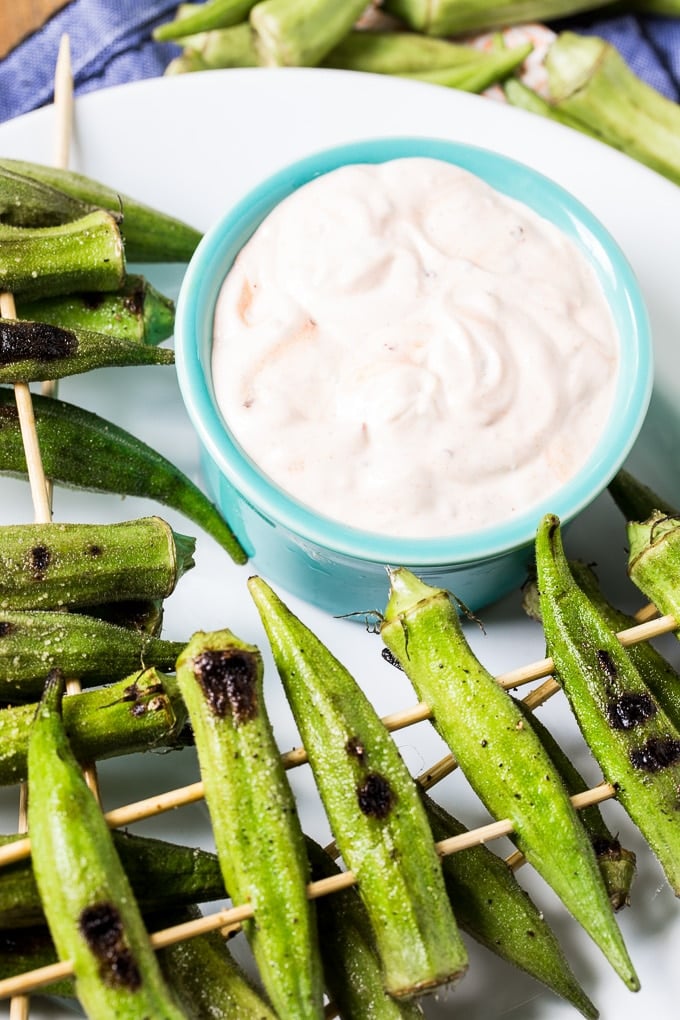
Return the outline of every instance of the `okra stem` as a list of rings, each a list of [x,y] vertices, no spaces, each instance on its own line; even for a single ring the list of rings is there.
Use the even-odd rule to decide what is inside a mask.
[[[271,66],[315,66],[345,37],[366,7],[366,0],[262,0],[250,10],[250,22],[256,37],[256,46],[262,63]]]

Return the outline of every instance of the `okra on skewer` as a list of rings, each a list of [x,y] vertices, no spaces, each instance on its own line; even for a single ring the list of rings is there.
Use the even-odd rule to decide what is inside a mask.
[[[521,711],[478,661],[466,641],[450,593],[423,583],[402,568],[390,572],[391,592],[380,633],[386,645],[397,658],[414,685],[419,697],[431,707],[433,724],[454,753],[470,783],[495,818],[511,819],[518,847],[600,948],[627,986],[636,991],[639,983],[618,928],[590,842],[550,759]]]
[[[50,611],[0,611],[0,697],[9,702],[30,700],[40,693],[46,672],[58,665],[69,675],[78,676],[85,685],[127,674],[136,669],[140,671],[151,664],[161,669],[171,668],[184,645],[180,642],[173,642],[114,626],[103,621],[73,613]]]
[[[191,718],[204,788],[225,883],[234,904],[253,903],[254,919],[244,925],[265,987],[277,1012],[300,1020],[323,1017],[321,971],[317,945],[314,908],[307,898],[308,864],[293,794],[287,782],[264,703],[262,684],[263,667],[259,651],[226,631],[195,634],[177,661],[177,678]]]
[[[554,662],[556,675],[565,692],[584,737],[607,780],[617,788],[617,798],[642,833],[658,859],[675,894],[680,896],[680,830],[677,823],[677,802],[680,779],[680,736],[649,690],[614,632],[573,579],[563,550],[558,518],[548,514],[539,525],[536,542],[536,558],[543,624],[548,648]]]
[[[72,754],[62,724],[60,710],[64,684],[58,671],[51,672],[31,732],[28,760],[30,791],[28,812],[34,870],[51,933],[60,958],[73,961],[78,997],[90,1018],[139,1020],[142,1016],[151,1020],[182,1020],[183,1015],[165,986],[131,889],[98,804]]]
[[[187,715],[185,706],[174,677],[160,673],[154,668],[140,670],[115,683],[69,696],[63,703],[64,724],[75,756],[83,763],[156,749],[171,749],[185,746],[191,741],[186,731]],[[0,708],[0,786],[26,781],[27,773],[27,751],[30,726],[38,705],[34,703]]]
[[[678,583],[678,566],[680,562],[680,516],[671,516],[657,509],[644,521],[629,521],[627,531],[630,548],[628,566],[628,574],[633,582],[655,605],[662,614],[670,614],[680,621],[680,591]],[[676,635],[680,640],[680,633],[676,630]]]
[[[99,368],[144,365],[174,365],[174,353],[169,349],[149,346],[106,334],[80,329],[73,329],[40,322],[0,319],[0,383],[30,382],[61,378]]]
[[[316,66],[324,56],[345,37],[366,7],[365,0],[262,0],[250,10],[250,23],[256,35],[256,47],[262,63],[271,66]]]
[[[627,521],[643,521],[650,517],[655,510],[670,516],[677,515],[678,510],[648,486],[641,482],[628,471],[621,469],[609,484],[608,489],[617,506]]]
[[[79,219],[57,226],[44,228],[0,226],[0,287],[29,299],[65,294],[78,290],[115,291],[121,287],[125,276],[125,257],[120,233],[116,219],[104,210],[97,210]]]
[[[165,458],[128,432],[92,413],[60,400],[33,395],[33,404],[37,434],[46,475],[55,483],[85,489],[138,496],[153,499],[182,513],[213,537],[237,563],[244,563],[247,557],[230,528],[215,507],[189,479]],[[19,419],[12,390],[0,387],[0,473],[26,475],[26,464]]]
[[[64,523],[0,525],[0,609],[49,609],[78,608],[121,600],[165,598],[171,594],[182,575],[194,566],[195,539],[175,533],[160,517],[149,517],[115,524],[70,524]]]
[[[10,159],[0,159],[0,169],[7,168],[30,178],[47,184],[73,197],[98,208],[106,210],[121,219],[121,231],[125,246],[125,255],[129,262],[181,262],[189,260],[202,236],[199,231],[188,225],[84,175],[67,170],[26,161]],[[107,289],[90,286],[76,286],[71,289]]]
[[[154,346],[171,337],[174,327],[174,303],[150,284],[143,276],[127,274],[121,290],[113,292],[82,292],[34,301],[24,301],[20,297],[15,301],[18,318],[53,324],[66,329],[86,329]]]
[[[441,867],[417,788],[393,741],[357,683],[321,642],[294,616],[261,578],[251,578],[248,586],[260,614],[338,846],[349,868],[354,872],[370,918],[385,975],[385,987],[390,994],[406,998],[461,977],[467,966],[467,956],[445,891]]]

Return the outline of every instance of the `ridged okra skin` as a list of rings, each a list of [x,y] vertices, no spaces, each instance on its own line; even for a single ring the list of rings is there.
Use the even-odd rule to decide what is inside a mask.
[[[152,637],[78,614],[53,611],[1,611],[0,616],[0,698],[7,702],[22,702],[40,695],[47,671],[57,666],[70,676],[76,676],[86,685],[115,676],[128,675],[135,669],[142,671],[148,665],[154,665],[161,669],[171,668],[184,644]]]
[[[126,256],[131,262],[183,262],[189,260],[202,236],[200,232],[189,225],[137,201],[133,198],[88,177],[72,171],[21,160],[1,159],[0,169],[8,169],[32,180],[46,184],[86,204],[105,210],[120,218]],[[71,290],[97,288],[72,287]]]
[[[479,0],[385,0],[385,9],[405,21],[413,29],[435,35],[447,36],[529,22],[552,20],[606,5],[606,0],[536,0],[499,0],[493,4]]]
[[[257,0],[209,0],[196,9],[195,4],[191,10],[180,10],[178,17],[157,27],[153,33],[154,38],[161,41],[177,40],[193,34],[229,28],[246,20]]]
[[[314,909],[307,897],[308,863],[293,794],[287,781],[264,704],[262,681],[263,668],[259,650],[226,631],[195,634],[177,660],[177,678],[190,715],[210,817],[226,886],[235,905],[252,901],[255,917],[244,925],[265,987],[276,1011],[282,1016],[305,1020],[320,1020],[323,1016],[321,966],[318,951]]]
[[[63,720],[71,746],[79,761],[83,763],[155,749],[170,749],[186,746],[190,739],[186,730],[187,712],[174,677],[161,673],[153,668],[140,670],[113,684],[69,696],[63,704]],[[0,785],[9,785],[24,781],[27,775],[27,750],[30,727],[37,708],[35,703],[0,708]]]
[[[636,991],[639,984],[615,920],[590,841],[549,758],[521,711],[474,656],[466,641],[449,592],[427,586],[402,567],[390,573],[391,591],[381,631],[382,639],[409,676],[420,699],[431,707],[433,723],[457,758],[471,785],[494,817],[512,820],[515,840],[529,862],[536,868],[600,948],[627,985]]]
[[[391,737],[351,675],[311,631],[294,616],[261,578],[250,578],[249,587],[261,617],[338,846],[348,867],[356,874],[360,892],[370,918],[383,967],[387,992],[398,997],[409,997],[459,978],[467,967],[467,956],[445,891],[441,865],[417,789]]]
[[[670,614],[680,620],[680,586],[678,582],[680,566],[680,515],[671,516],[661,511],[654,511],[645,521],[629,521],[627,528],[630,550],[629,554],[628,573],[634,584],[654,603],[661,614]],[[676,635],[680,640],[680,634],[676,631]]]
[[[217,509],[195,485],[167,459],[129,433],[95,414],[55,398],[44,398],[37,394],[32,397],[36,429],[46,475],[55,483],[93,491],[113,492],[153,499],[182,513],[214,538],[238,564],[246,562],[246,553]],[[27,475],[19,420],[12,389],[0,386],[0,473]]]
[[[34,870],[51,933],[60,958],[73,961],[77,994],[90,1020],[140,1020],[182,1020],[183,1015],[165,985],[131,889],[98,804],[88,786],[67,742],[60,713],[64,682],[57,670],[51,673],[30,736],[28,766],[31,793],[28,814]]]
[[[256,46],[261,63],[270,66],[316,66],[323,57],[345,37],[364,10],[366,5],[360,0],[261,0],[250,11],[250,23],[255,35]]]
[[[543,623],[548,650],[554,661],[555,670],[584,736],[606,779],[617,788],[617,797],[656,854],[676,895],[680,893],[680,830],[677,807],[680,778],[680,736],[649,691],[615,633],[573,580],[563,551],[558,518],[548,514],[539,526],[536,542],[536,557]]]
[[[61,378],[90,371],[97,368],[145,365],[170,365],[174,363],[174,353],[168,349],[149,346],[105,334],[78,328],[69,328],[33,321],[2,319],[0,323],[0,383],[30,382]]]
[[[73,524],[59,523],[10,525],[0,526],[0,609],[49,609],[80,608],[100,603],[127,600],[165,598],[172,593],[180,577],[193,566],[194,539],[174,533],[170,526],[159,517],[149,517],[115,524]]]
[[[30,178],[4,164],[0,164],[0,223],[17,227],[46,227],[55,226],[79,219],[93,211],[93,206],[47,184]]]

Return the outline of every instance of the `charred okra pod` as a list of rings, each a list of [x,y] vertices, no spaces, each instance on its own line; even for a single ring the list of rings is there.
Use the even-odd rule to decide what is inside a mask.
[[[56,226],[79,219],[94,211],[93,206],[46,183],[34,180],[0,162],[0,223],[12,226],[47,227]]]
[[[190,741],[185,732],[187,717],[186,709],[174,677],[159,673],[155,668],[149,668],[135,673],[113,684],[67,697],[63,706],[64,723],[71,746],[78,760],[84,763],[159,748],[165,749],[185,746]],[[0,709],[0,785],[9,785],[26,780],[28,736],[37,705],[30,703]]]
[[[41,322],[0,319],[0,383],[32,382],[84,373],[97,368],[145,365],[168,365],[174,363],[174,354],[170,349],[153,347],[101,333],[79,329],[68,329]]]
[[[0,284],[4,289],[28,298],[35,298],[66,294],[77,290],[114,291],[121,287],[125,276],[125,259],[120,232],[116,221],[108,212],[97,210],[80,219],[59,226],[40,228],[0,226]]]
[[[143,276],[128,274],[120,290],[113,292],[82,292],[34,301],[15,300],[18,318],[56,325],[66,329],[86,329],[135,342],[154,346],[171,337],[174,327],[174,302],[154,288]]]
[[[72,171],[20,160],[1,159],[0,170],[8,169],[32,180],[46,184],[84,203],[108,211],[121,221],[120,231],[125,245],[125,257],[132,262],[161,262],[188,261],[201,238],[201,233],[190,226],[84,175]],[[114,289],[85,284],[70,289]]]
[[[180,577],[193,566],[194,539],[175,533],[165,521],[156,516],[115,524],[25,524],[0,526],[0,609],[49,609],[78,608],[107,601],[164,598],[172,593]]]
[[[47,672],[57,666],[70,676],[76,676],[85,684],[131,673],[135,669],[142,671],[148,664],[162,669],[171,668],[184,644],[152,637],[142,633],[123,629],[99,620],[78,614],[52,611],[0,611],[0,696],[6,701],[25,701],[39,695]]]
[[[317,946],[314,909],[307,898],[308,864],[294,798],[284,772],[263,700],[261,655],[255,647],[239,640],[229,631],[195,634],[177,661],[177,678],[191,718],[205,793],[225,882],[234,904],[252,901],[255,917],[244,925],[265,987],[277,1012],[300,1020],[323,1017],[321,969]]]
[[[680,622],[680,586],[678,582],[678,567],[680,563],[680,516],[670,516],[657,510],[644,522],[630,521],[627,530],[630,549],[628,567],[628,574],[635,585],[654,603],[661,614],[671,614]],[[680,633],[676,630],[676,635],[680,640]]]
[[[626,470],[621,469],[609,484],[608,490],[615,502],[627,521],[644,521],[657,511],[670,516],[678,515],[677,509],[661,497],[648,486],[642,483]]]
[[[263,0],[253,7],[250,13],[250,22],[256,37],[256,46],[262,63],[269,66],[315,66],[335,46],[344,38],[366,7],[365,0]]]
[[[455,606],[448,592],[427,585],[403,568],[390,572],[391,590],[380,634],[410,678],[420,699],[431,707],[433,724],[456,756],[472,787],[495,818],[512,820],[516,844],[600,948],[627,985],[635,990],[640,986],[619,931],[591,845],[558,774],[523,713],[475,657],[464,636]]]
[[[384,971],[385,988],[391,995],[407,998],[460,977],[467,967],[467,956],[444,887],[441,864],[417,789],[392,739],[354,679],[335,657],[287,608],[261,578],[250,578],[249,588],[261,616],[288,699],[291,705],[337,845],[348,867],[356,874],[359,890],[369,915]]]
[[[128,629],[137,630],[152,636],[160,636],[162,630],[163,616],[163,603],[161,599],[145,599],[143,600],[125,600],[91,605],[86,608],[85,614]]]
[[[138,496],[153,499],[182,513],[213,537],[237,563],[246,562],[246,554],[216,508],[190,480],[164,457],[121,428],[86,410],[53,398],[47,399],[36,394],[33,399],[36,428],[46,475],[56,483],[78,488]],[[20,424],[12,390],[0,387],[0,473],[27,475]]]
[[[64,732],[60,710],[64,683],[58,671],[51,672],[32,729],[29,745],[28,765],[31,794],[28,812],[34,872],[49,925],[60,958],[73,961],[77,995],[89,1018],[147,1020],[182,1020],[183,1015],[164,984],[140,914],[99,805],[87,785]]]
[[[554,661],[556,675],[565,692],[584,737],[607,780],[616,787],[617,797],[656,854],[676,895],[680,893],[680,830],[677,823],[677,793],[680,782],[680,736],[647,688],[616,634],[574,581],[563,551],[558,518],[548,514],[539,526],[536,543],[536,557],[542,616],[548,651]]]
[[[225,891],[217,857],[208,851],[134,835],[120,831],[111,831],[114,845],[141,910],[145,913],[224,898]],[[2,869],[0,873],[0,929],[32,927],[45,924],[44,911],[30,860],[25,860]],[[4,846],[24,836],[0,837],[0,845]]]

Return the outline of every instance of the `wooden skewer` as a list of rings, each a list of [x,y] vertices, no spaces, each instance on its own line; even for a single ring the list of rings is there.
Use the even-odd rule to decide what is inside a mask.
[[[150,936],[153,947],[159,949],[202,934],[238,924],[252,917],[254,913],[251,903],[246,903],[156,932]],[[73,968],[70,960],[55,964],[0,981],[0,999],[34,990],[71,975]],[[510,820],[501,820],[436,843],[436,849],[440,856],[446,856],[512,833],[513,828]],[[337,875],[311,883],[307,887],[308,899],[315,899],[353,886],[358,881],[353,871],[346,871]],[[571,798],[573,804],[578,809],[615,797],[614,787],[609,784],[603,783],[594,788]]]

